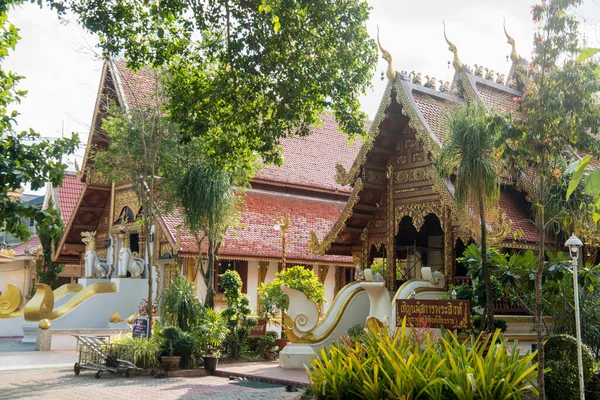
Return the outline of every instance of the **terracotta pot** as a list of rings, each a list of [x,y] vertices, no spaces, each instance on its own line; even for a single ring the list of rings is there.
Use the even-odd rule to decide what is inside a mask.
[[[203,357],[204,363],[204,367],[211,375],[215,372],[219,358],[217,357]]]
[[[179,356],[162,356],[161,358],[161,362],[162,368],[166,371],[174,371],[178,369],[179,369],[180,361],[181,357]]]
[[[284,339],[277,339],[276,338],[275,343],[278,347],[280,351],[289,343],[289,340],[286,338],[282,338]]]

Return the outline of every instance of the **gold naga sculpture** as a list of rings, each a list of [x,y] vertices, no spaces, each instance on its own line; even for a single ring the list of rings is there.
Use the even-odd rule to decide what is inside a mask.
[[[0,297],[0,315],[8,315],[19,309],[21,305],[22,301],[22,296],[20,291],[18,287],[12,284],[8,284],[7,289]]]
[[[494,77],[495,73],[494,70],[486,68],[486,72],[485,79],[494,81]]]
[[[507,43],[511,45],[512,49],[511,48],[510,58],[514,64],[518,62],[520,58],[516,49],[516,44],[514,39],[507,33],[506,26],[506,21],[504,17],[504,22],[503,26],[505,34],[507,38]]]
[[[379,35],[379,27],[377,27],[377,40],[378,46],[380,50],[382,53],[382,58],[387,61],[388,65],[386,72],[386,77],[387,77],[389,81],[394,82],[396,78],[396,72],[392,65],[392,57],[390,53],[382,47],[380,42]]]
[[[484,73],[484,68],[482,65],[474,64],[475,70],[474,75],[478,76],[483,77]]]
[[[503,84],[504,84],[505,78],[505,74],[497,73],[497,76],[496,83]]]
[[[444,37],[448,45],[448,50],[452,52],[454,55],[452,64],[456,72],[462,70],[463,66],[463,65],[459,58],[457,48],[453,43],[448,40],[446,33],[446,26],[445,21],[443,21],[444,29]]]

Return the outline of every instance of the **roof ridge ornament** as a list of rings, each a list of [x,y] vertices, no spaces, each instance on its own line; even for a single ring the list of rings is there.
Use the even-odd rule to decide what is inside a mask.
[[[507,38],[507,43],[511,45],[512,49],[510,55],[512,62],[516,64],[519,60],[520,58],[516,49],[516,44],[514,39],[507,33],[506,26],[506,20],[504,16],[503,17],[503,22],[504,20],[503,26],[505,34]]]
[[[453,43],[448,40],[446,33],[446,25],[444,20],[443,19],[444,31],[444,36],[446,41],[449,46],[448,50],[452,52],[454,56],[452,64],[456,72],[462,70],[463,66],[463,65],[458,56],[458,53],[457,48]]]
[[[382,47],[380,42],[379,35],[379,28],[377,25],[377,40],[378,46],[380,50],[382,53],[382,58],[387,61],[388,65],[386,72],[386,77],[387,77],[389,81],[394,82],[396,78],[396,72],[392,65],[392,57],[390,53]]]

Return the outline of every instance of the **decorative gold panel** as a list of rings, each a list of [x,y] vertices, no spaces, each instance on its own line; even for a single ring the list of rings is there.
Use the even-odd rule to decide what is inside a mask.
[[[116,219],[119,216],[123,208],[126,206],[130,208],[135,216],[140,208],[137,195],[132,189],[124,191],[118,192],[115,193],[114,214]]]
[[[400,205],[395,207],[395,224],[394,235],[397,231],[401,220],[405,215],[411,217],[414,227],[419,231],[423,226],[425,217],[429,214],[436,214],[441,221],[442,217],[442,207],[440,202],[427,202],[423,203],[406,205]]]

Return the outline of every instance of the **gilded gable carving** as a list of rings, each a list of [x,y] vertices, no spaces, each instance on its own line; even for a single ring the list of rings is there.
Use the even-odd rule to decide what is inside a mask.
[[[411,217],[414,227],[419,231],[423,226],[425,217],[429,214],[436,214],[441,220],[442,216],[442,206],[440,202],[427,202],[423,203],[406,205],[400,205],[395,207],[395,229],[397,230],[403,217],[407,216]]]
[[[136,193],[132,190],[125,190],[127,191],[117,192],[115,194],[114,208],[115,212],[115,218],[117,218],[121,211],[125,206],[129,207],[135,215],[139,209],[139,205],[138,200]]]

